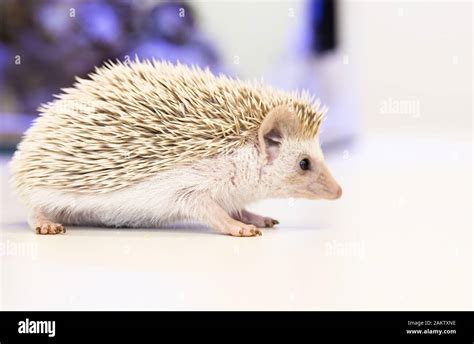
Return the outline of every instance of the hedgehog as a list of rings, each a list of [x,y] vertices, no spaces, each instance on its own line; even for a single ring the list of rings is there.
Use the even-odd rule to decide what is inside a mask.
[[[190,222],[208,226],[220,233],[236,236],[255,236],[263,234],[260,229],[273,227],[279,221],[252,213],[244,208],[251,203],[270,198],[338,199],[343,191],[328,169],[319,142],[320,125],[328,109],[307,92],[288,92],[275,89],[261,81],[245,81],[223,75],[214,75],[209,69],[162,61],[137,59],[129,62],[109,61],[83,78],[76,78],[72,87],[62,89],[52,102],[39,106],[39,115],[24,135],[11,161],[12,185],[28,210],[28,225],[39,234],[64,234],[66,226],[141,227],[156,227]]]

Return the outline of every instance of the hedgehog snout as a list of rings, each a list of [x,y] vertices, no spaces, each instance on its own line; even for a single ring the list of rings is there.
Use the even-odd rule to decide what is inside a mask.
[[[324,164],[320,167],[320,171],[316,179],[316,181],[311,184],[310,189],[320,198],[330,200],[334,200],[339,199],[342,195],[342,189],[341,187],[332,175],[328,168]]]

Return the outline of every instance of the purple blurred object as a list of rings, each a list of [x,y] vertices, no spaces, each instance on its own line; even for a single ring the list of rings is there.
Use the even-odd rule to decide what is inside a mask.
[[[40,6],[38,10],[34,15],[35,19],[44,33],[51,37],[55,40],[61,39],[67,36],[73,29],[74,21],[69,15],[69,10],[70,6],[65,3],[57,2],[52,2],[50,3],[46,3],[42,6]]]
[[[8,61],[9,61],[11,57],[11,53],[7,46],[3,44],[0,43],[0,89],[1,91],[4,81],[5,73],[8,65]]]
[[[122,35],[122,31],[117,14],[111,5],[99,2],[95,2],[93,3],[81,3],[76,11],[81,28],[85,35],[95,42],[103,44],[112,45],[120,43],[120,39]]]
[[[218,56],[214,48],[199,35],[197,22],[191,5],[184,1],[161,2],[148,8],[148,2],[127,0],[38,0],[32,1],[0,0],[0,12],[2,27],[0,31],[0,113],[35,114],[39,105],[54,99],[53,95],[61,92],[61,88],[70,86],[74,81],[75,76],[85,77],[97,66],[102,65],[105,60],[124,59],[127,53],[131,59],[135,54],[142,58],[153,58],[198,65],[202,67],[208,66],[215,72],[221,71]]]
[[[144,29],[138,43],[131,49],[128,55],[131,57],[137,56],[141,59],[163,59],[175,63],[178,61],[183,64],[196,65],[203,67],[209,67],[212,71],[217,73],[222,71],[217,54],[213,46],[204,40],[200,35],[192,9],[186,3],[180,2],[166,2],[157,5],[150,11],[143,25]]]

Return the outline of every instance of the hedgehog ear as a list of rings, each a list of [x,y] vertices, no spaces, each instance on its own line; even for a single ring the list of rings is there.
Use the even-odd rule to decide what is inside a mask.
[[[258,132],[258,136],[260,151],[265,154],[266,160],[270,163],[278,156],[281,144],[284,138],[288,137],[295,133],[297,126],[297,119],[295,114],[286,106],[282,105],[274,108],[267,114],[260,127]]]

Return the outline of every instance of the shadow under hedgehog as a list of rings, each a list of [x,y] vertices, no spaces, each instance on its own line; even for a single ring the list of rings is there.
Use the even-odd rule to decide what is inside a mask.
[[[253,236],[262,234],[258,228],[274,226],[278,221],[245,211],[246,204],[267,198],[297,197],[311,199],[338,199],[342,192],[326,166],[318,140],[320,124],[326,110],[306,93],[289,93],[276,90],[257,82],[246,82],[220,75],[216,76],[207,70],[164,62],[136,60],[130,63],[107,63],[90,74],[88,79],[78,79],[72,88],[66,88],[54,101],[40,107],[40,116],[26,133],[11,162],[13,184],[29,211],[29,225],[39,234],[65,233],[65,225],[82,225],[150,227],[185,221],[203,223],[222,233],[237,236]]]

